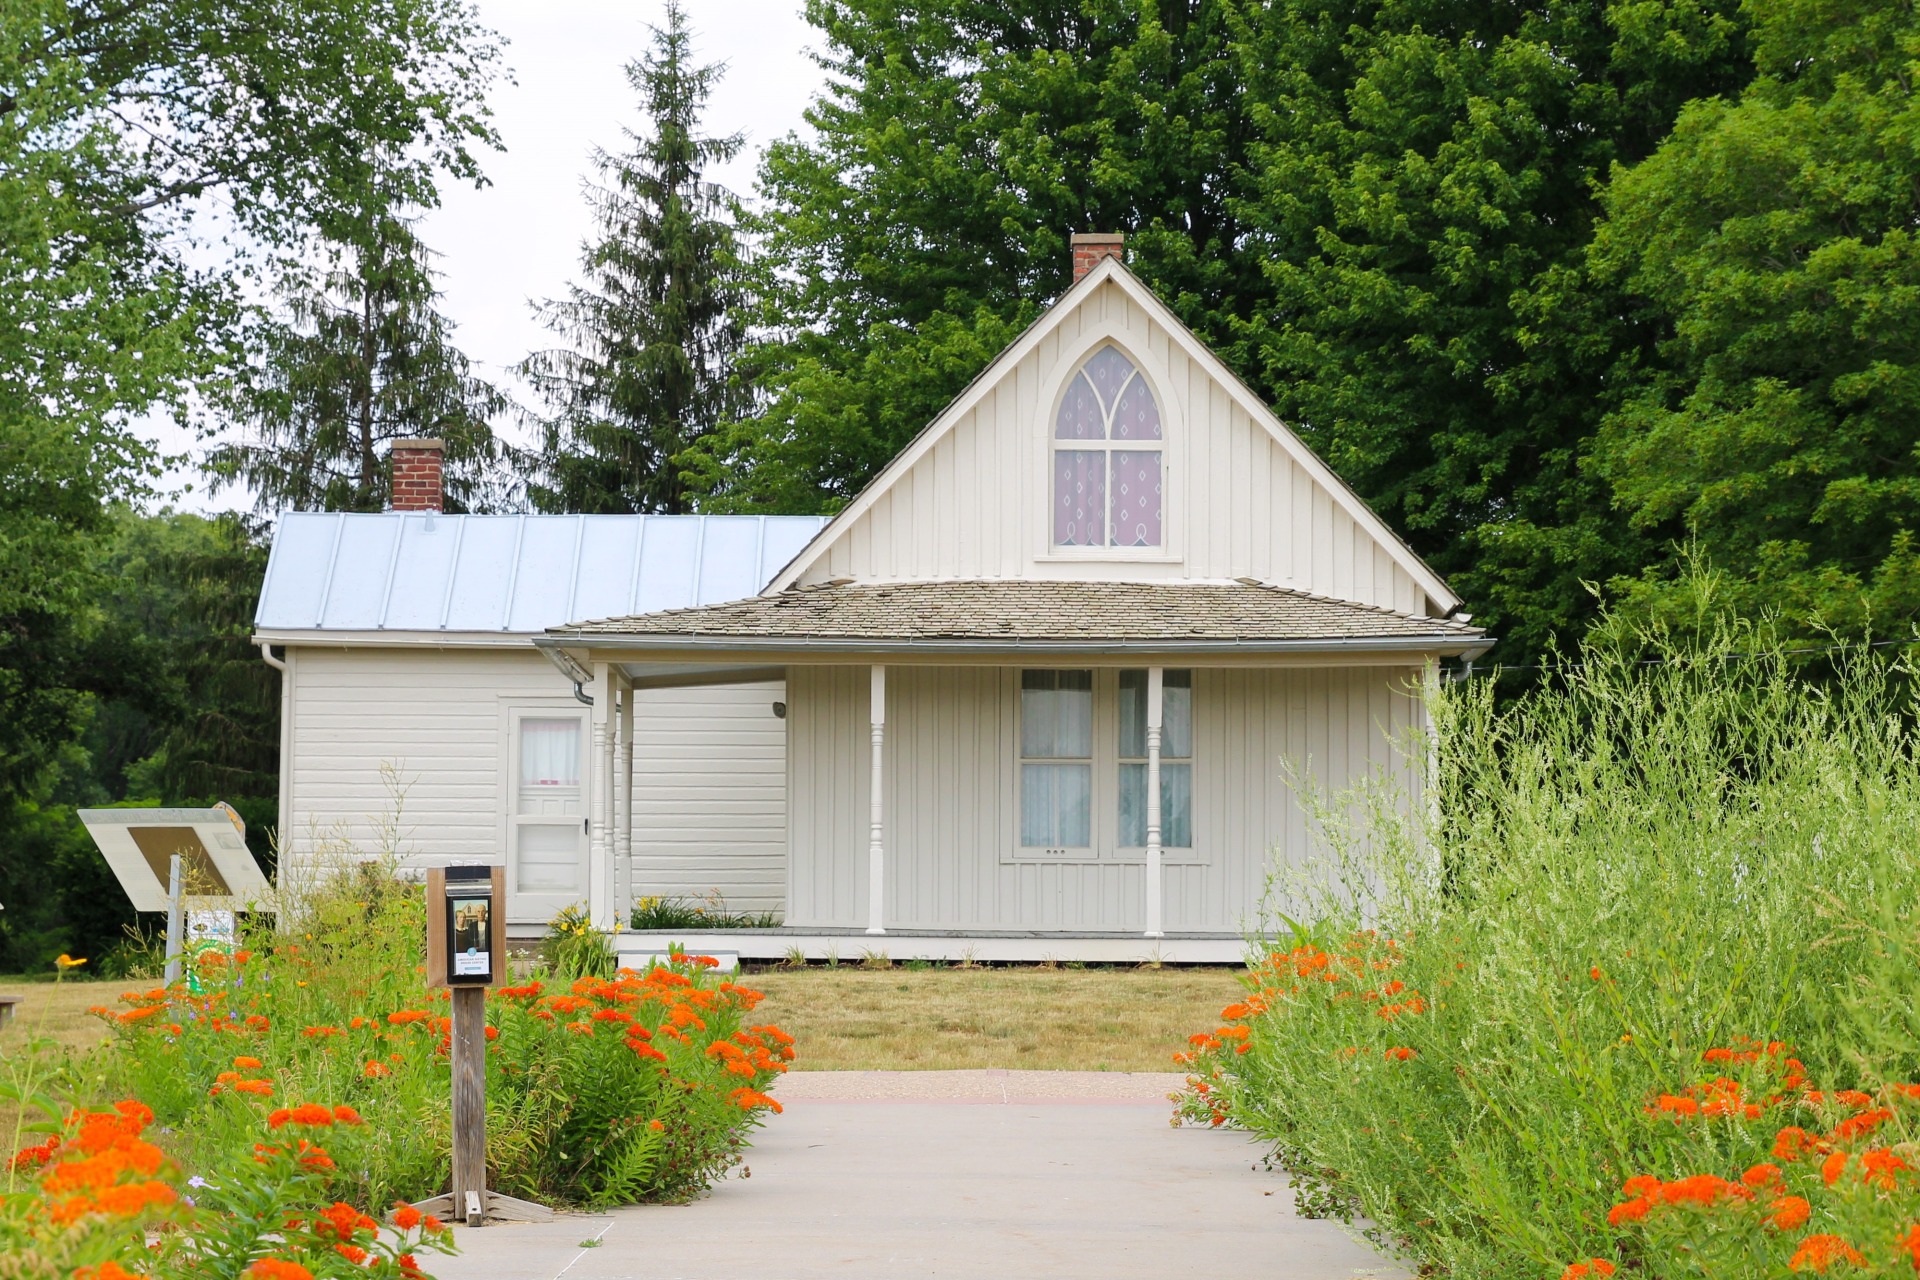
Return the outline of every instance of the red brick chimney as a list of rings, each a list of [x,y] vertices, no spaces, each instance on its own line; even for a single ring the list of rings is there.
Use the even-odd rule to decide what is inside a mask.
[[[1117,233],[1074,233],[1071,237],[1073,280],[1076,284],[1105,258],[1110,257],[1124,261],[1124,236]]]
[[[397,512],[441,512],[443,508],[443,443],[440,439],[410,438],[394,440],[391,448],[392,490],[390,509]]]

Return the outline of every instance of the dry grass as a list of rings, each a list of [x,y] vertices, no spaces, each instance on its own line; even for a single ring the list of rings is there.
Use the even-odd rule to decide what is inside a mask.
[[[0,1034],[0,1055],[8,1054],[29,1038],[50,1038],[63,1047],[82,1050],[96,1046],[106,1037],[107,1030],[101,1022],[84,1011],[91,1005],[118,1007],[118,996],[125,991],[150,987],[153,983],[68,980],[58,983],[0,978],[0,995],[24,997],[25,1003],[16,1006],[13,1020]]]
[[[759,1012],[797,1038],[796,1070],[1000,1068],[1054,1070],[1175,1071],[1171,1056],[1185,1047],[1188,1035],[1217,1026],[1220,1009],[1244,994],[1233,969],[1088,970],[986,969],[880,970],[844,967],[760,972],[743,980],[767,994]]]

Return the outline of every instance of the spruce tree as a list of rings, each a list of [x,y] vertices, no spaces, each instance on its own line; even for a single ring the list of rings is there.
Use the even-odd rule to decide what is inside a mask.
[[[691,509],[682,453],[742,407],[732,376],[734,357],[743,340],[738,202],[729,191],[703,177],[706,169],[738,154],[744,136],[706,137],[699,134],[701,112],[725,64],[694,65],[691,29],[678,2],[667,5],[665,26],[652,28],[651,49],[624,69],[648,119],[645,132],[625,131],[628,147],[618,155],[596,149],[593,162],[601,180],[586,187],[595,218],[595,236],[583,246],[583,278],[562,298],[539,305],[538,314],[564,345],[529,356],[520,369],[549,407],[538,423],[540,453],[528,496],[536,509],[563,512],[684,512]]]
[[[213,448],[206,463],[216,487],[241,482],[252,488],[260,513],[283,510],[379,511],[391,495],[388,450],[395,439],[432,436],[443,441],[447,508],[452,511],[488,510],[502,505],[510,493],[503,470],[512,453],[489,424],[509,408],[502,393],[472,373],[468,360],[453,343],[452,326],[441,313],[428,251],[405,219],[385,210],[367,219],[365,233],[328,249],[329,264],[318,283],[297,275],[282,285],[283,314],[258,323],[250,344],[257,354],[244,370],[215,393],[215,402],[241,430],[241,437]]]

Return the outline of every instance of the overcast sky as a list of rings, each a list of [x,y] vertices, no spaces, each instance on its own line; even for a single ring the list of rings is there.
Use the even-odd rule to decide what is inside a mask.
[[[463,186],[445,191],[443,207],[424,219],[423,238],[439,255],[444,313],[456,324],[459,343],[482,375],[505,383],[507,368],[549,340],[531,316],[528,301],[558,295],[575,272],[581,241],[590,229],[580,191],[594,145],[616,150],[622,143],[621,125],[638,126],[638,106],[621,68],[646,48],[648,23],[659,22],[663,0],[476,0],[481,19],[506,38],[505,59],[515,83],[496,86],[490,103],[506,150],[482,158],[492,185],[477,191]],[[712,135],[744,131],[748,145],[737,160],[712,176],[744,195],[749,194],[761,151],[767,142],[804,127],[802,114],[822,75],[805,53],[817,34],[801,18],[802,0],[689,0],[687,6],[701,62],[726,62],[729,69],[710,101],[705,124]],[[179,469],[171,477],[175,505],[192,511],[246,506],[248,497],[231,489],[212,499],[200,491],[191,469]],[[169,427],[153,426],[149,434],[169,453],[195,446]]]

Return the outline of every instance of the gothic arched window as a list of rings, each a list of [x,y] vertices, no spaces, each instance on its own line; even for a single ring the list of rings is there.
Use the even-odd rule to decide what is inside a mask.
[[[1162,427],[1158,407],[1144,379],[1128,358],[1111,344],[1102,346],[1087,359],[1069,382],[1056,416],[1052,457],[1053,490],[1052,543],[1061,547],[1158,547],[1162,545],[1163,507]]]

